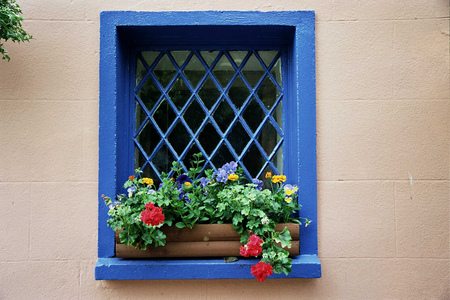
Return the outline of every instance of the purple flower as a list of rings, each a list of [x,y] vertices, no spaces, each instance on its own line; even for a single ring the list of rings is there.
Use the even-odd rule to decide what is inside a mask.
[[[210,182],[210,180],[204,177],[201,177],[200,180],[200,184],[202,187],[206,187]]]
[[[180,187],[183,183],[188,182],[192,183],[192,181],[187,175],[184,174],[180,175],[176,180],[176,182]]]
[[[114,201],[114,203],[110,203],[108,206],[108,207],[110,210],[115,208],[116,207],[120,206],[121,203],[118,201]]]
[[[189,202],[191,202],[191,198],[190,200],[187,194],[185,196],[184,194],[185,202],[191,203]]]
[[[157,192],[155,190],[151,189],[150,188],[147,192],[147,194],[154,194]]]
[[[236,171],[238,166],[236,162],[232,161],[231,162],[224,164],[221,169],[226,170],[224,171],[228,174],[234,174]]]
[[[216,180],[219,182],[226,183],[227,179],[228,179],[228,175],[226,171],[223,169],[221,168],[217,171],[216,176]]]
[[[183,191],[183,189],[181,186],[178,190],[179,194],[179,199],[180,201],[183,200],[187,202],[191,202],[191,201],[188,197],[187,195],[189,194],[185,194]]]
[[[255,189],[260,190],[262,190],[263,183],[264,182],[258,179],[254,178],[255,179],[252,179],[253,184],[255,185]]]

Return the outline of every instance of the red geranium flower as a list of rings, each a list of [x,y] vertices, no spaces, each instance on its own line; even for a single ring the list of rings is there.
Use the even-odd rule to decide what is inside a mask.
[[[262,253],[262,246],[263,240],[256,235],[255,235],[250,232],[250,238],[246,241],[248,241],[246,245],[240,247],[240,255],[244,256],[245,257],[254,256],[256,257]]]
[[[273,274],[273,267],[268,263],[262,262],[258,262],[256,265],[252,266],[251,267],[251,272],[253,276],[257,278],[258,281],[263,282],[266,278],[268,276]]]
[[[145,210],[141,212],[141,218],[140,218],[145,224],[149,225],[156,226],[164,222],[165,216],[162,212],[162,208],[161,207],[157,207],[152,203],[150,202],[145,205],[146,209]]]

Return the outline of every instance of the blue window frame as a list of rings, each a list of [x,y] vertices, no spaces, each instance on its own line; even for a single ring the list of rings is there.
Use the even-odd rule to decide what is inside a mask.
[[[118,193],[122,184],[134,169],[135,137],[135,103],[134,99],[136,58],[143,49],[188,49],[244,49],[279,49],[284,53],[283,80],[283,173],[299,186],[299,200],[302,205],[301,215],[315,221],[309,227],[300,231],[300,255],[293,258],[292,271],[288,278],[316,278],[321,276],[321,266],[317,254],[317,191],[316,158],[315,91],[315,20],[314,11],[266,12],[209,11],[205,12],[102,12],[100,20],[100,82],[99,187],[98,259],[95,272],[96,279],[107,280],[130,279],[198,279],[253,278],[250,272],[250,266],[256,263],[257,259],[243,259],[233,263],[226,263],[221,259],[141,260],[128,260],[114,257],[114,232],[106,225],[107,213],[101,194],[113,195]],[[274,274],[269,278],[286,278],[281,274]]]

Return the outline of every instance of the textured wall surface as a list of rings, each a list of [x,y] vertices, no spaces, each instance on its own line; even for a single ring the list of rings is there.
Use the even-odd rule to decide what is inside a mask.
[[[450,299],[449,217],[450,101],[449,76],[449,4],[447,0],[367,1],[350,0],[296,1],[161,0],[157,1],[85,0],[19,0],[26,20],[23,27],[36,38],[25,44],[6,43],[12,61],[0,61],[0,230],[0,299],[173,299]],[[103,10],[138,10],[159,11],[182,10],[305,10],[316,10],[318,193],[319,256],[322,261],[322,279],[270,279],[262,284],[254,280],[126,281],[113,282],[94,280],[97,245],[97,212],[99,12]]]

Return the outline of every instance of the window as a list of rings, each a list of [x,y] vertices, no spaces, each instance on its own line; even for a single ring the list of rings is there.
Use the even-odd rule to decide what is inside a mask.
[[[130,134],[134,142],[134,167],[144,171],[143,176],[158,179],[161,171],[170,171],[172,161],[179,161],[186,171],[188,167],[193,154],[201,152],[206,162],[204,167],[218,168],[229,161],[235,161],[242,167],[247,178],[256,178],[266,180],[263,175],[268,171],[276,174],[283,173],[282,147],[284,142],[283,123],[283,101],[282,50],[258,50],[242,47],[237,50],[225,50],[220,46],[221,50],[202,50],[198,49],[184,50],[137,51],[136,56],[136,71],[131,70],[131,76],[135,77],[136,84],[133,91],[135,103],[134,116],[135,130]]]
[[[230,160],[238,161],[249,177],[256,177],[268,170],[281,171],[299,185],[299,200],[303,206],[301,214],[315,221],[306,229],[300,231],[300,255],[294,258],[290,277],[316,278],[321,276],[321,268],[317,253],[317,215],[316,184],[314,12],[214,12],[101,12],[99,171],[99,194],[116,195],[122,184],[135,167],[140,167],[150,176],[156,178],[168,162],[179,160],[184,164],[193,153],[202,152],[208,161],[207,167],[218,167]],[[106,225],[107,209],[99,196],[99,221],[98,260],[96,268],[96,279],[174,279],[252,278],[250,267],[256,260],[240,260],[234,263],[226,263],[220,259],[151,260],[129,260],[114,258],[114,233]],[[278,274],[270,278],[286,277]]]

